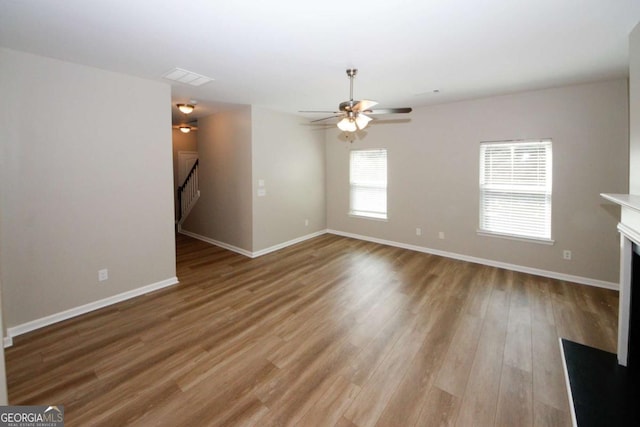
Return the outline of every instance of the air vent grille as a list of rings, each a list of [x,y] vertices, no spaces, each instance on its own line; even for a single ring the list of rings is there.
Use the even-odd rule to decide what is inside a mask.
[[[178,68],[176,68],[164,74],[163,77],[167,79],[194,86],[201,86],[214,80],[213,78],[210,78],[193,72]]]

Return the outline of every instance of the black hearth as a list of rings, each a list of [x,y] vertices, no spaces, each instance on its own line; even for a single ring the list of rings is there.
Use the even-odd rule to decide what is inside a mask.
[[[572,404],[576,425],[580,427],[613,426],[636,426],[640,425],[638,383],[630,373],[630,369],[618,364],[616,354],[604,351],[563,339],[562,345]]]
[[[631,285],[630,300],[629,333],[627,366],[636,377],[640,368],[640,335],[640,246],[633,242],[631,256],[632,260],[631,265]]]

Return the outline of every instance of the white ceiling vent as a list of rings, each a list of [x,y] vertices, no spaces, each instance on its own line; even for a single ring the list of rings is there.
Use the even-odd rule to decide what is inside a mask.
[[[214,79],[195,73],[180,68],[176,68],[164,74],[163,77],[170,80],[176,81],[194,86],[200,86],[210,82],[214,80]]]

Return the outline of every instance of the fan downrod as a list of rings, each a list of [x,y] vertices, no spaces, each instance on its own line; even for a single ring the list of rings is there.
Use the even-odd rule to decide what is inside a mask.
[[[358,69],[347,69],[346,71],[348,78],[349,76],[350,84],[350,100],[346,102],[341,103],[339,107],[340,111],[351,111],[352,107],[358,102],[354,102],[353,97],[353,84],[354,78],[357,73]]]

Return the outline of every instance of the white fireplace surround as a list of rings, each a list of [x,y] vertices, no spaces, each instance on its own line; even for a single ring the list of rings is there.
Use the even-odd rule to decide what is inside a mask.
[[[634,243],[640,248],[640,195],[620,194],[601,194],[602,197],[621,206],[621,220],[617,227],[620,234],[620,275],[619,298],[618,333],[617,358],[620,365],[627,366],[628,357],[629,331],[630,312],[631,308],[632,252]]]

